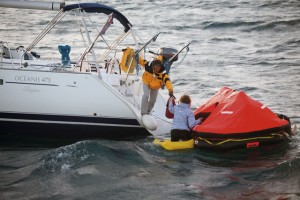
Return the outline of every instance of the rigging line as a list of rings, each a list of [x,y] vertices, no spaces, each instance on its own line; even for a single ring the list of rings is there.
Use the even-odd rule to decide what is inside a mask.
[[[76,12],[74,12],[75,18],[76,18],[76,23],[78,27],[83,41],[86,49],[87,47],[87,46],[85,38],[83,34],[83,32],[80,24],[79,23],[80,20],[77,19],[78,18]],[[80,13],[81,16],[79,17],[83,18],[82,15],[82,13]]]
[[[159,119],[165,122],[170,122],[164,118],[160,117],[159,116],[152,113],[151,115],[154,116]],[[172,123],[171,121],[170,123]]]
[[[117,38],[111,46],[112,47],[110,47],[104,52],[100,58],[100,61],[103,61],[104,58],[108,57],[108,56],[111,52],[112,50],[116,49],[116,46],[121,43],[128,34],[129,34],[130,30],[126,32],[122,32]]]
[[[87,12],[83,11],[81,15],[83,19],[83,15],[84,15],[95,29],[97,33],[100,33],[100,30],[98,26],[96,25],[99,23],[95,23],[88,14]],[[108,43],[105,39],[102,34],[100,36],[104,42],[107,46],[109,49],[110,47]],[[79,7],[80,9],[80,6]],[[95,61],[96,63],[96,60]]]
[[[50,32],[49,31],[67,14],[63,12],[63,9],[61,9],[59,13],[50,21],[46,27],[37,37],[26,49],[24,53],[24,54],[28,52],[42,39],[43,39],[46,34]]]
[[[138,37],[139,39],[139,37],[131,27],[131,34],[135,43],[135,45],[137,48],[138,49],[139,49],[139,45],[137,40],[136,37]]]
[[[100,32],[97,33],[95,38],[88,48],[84,51],[84,52],[80,57],[76,64],[76,66],[80,66],[80,72],[82,68],[82,65],[83,61],[89,52],[91,52],[91,51],[94,47],[94,46],[96,43],[99,37],[103,35],[104,33],[105,35],[105,31],[109,28],[112,23],[112,22],[113,17],[111,13],[109,16],[108,14],[108,18],[106,22],[103,26]],[[92,50],[93,56],[94,54]]]
[[[87,12],[83,11],[83,15],[84,13],[85,15],[91,23],[95,28],[97,31],[98,32],[100,32],[100,30],[98,26],[97,27],[97,23],[93,22],[91,18],[89,16]]]
[[[98,33],[99,31],[100,33],[100,30],[97,25],[97,23],[93,22],[91,18],[89,17],[87,12],[84,12],[87,17],[91,23],[93,26],[94,24],[94,26]],[[106,45],[107,45],[108,49],[112,49],[112,48],[109,44],[105,39],[102,33],[101,36],[100,36]],[[110,13],[113,14],[113,13],[114,12]]]
[[[136,35],[142,43],[142,44],[146,44],[145,43],[139,35],[135,33],[135,37]]]
[[[89,20],[91,24],[95,29],[97,33],[100,33],[101,30],[99,28],[97,24],[99,23],[95,23],[90,17],[87,12],[83,11],[83,13],[88,20],[88,22]],[[110,48],[108,43],[103,36],[103,34],[100,35],[100,36],[104,42],[107,46],[109,48]]]
[[[132,32],[132,36],[135,42],[135,44],[138,50],[139,48],[140,50],[140,46],[137,39],[136,38],[137,36],[139,40],[143,43],[144,43],[142,39],[140,38],[138,34],[136,34],[136,30],[135,32],[132,28],[131,30]],[[135,79],[137,79],[140,75],[140,73],[145,69],[141,67],[139,63],[139,61],[137,61],[136,64],[138,68],[138,73],[137,71]],[[141,57],[145,58],[145,48],[144,51],[144,55]]]

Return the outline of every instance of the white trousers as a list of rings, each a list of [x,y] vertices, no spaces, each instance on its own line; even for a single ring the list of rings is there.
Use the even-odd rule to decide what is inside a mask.
[[[143,95],[141,105],[141,113],[142,115],[146,114],[150,114],[155,104],[157,97],[159,89],[150,89],[148,85],[147,84],[143,84]]]

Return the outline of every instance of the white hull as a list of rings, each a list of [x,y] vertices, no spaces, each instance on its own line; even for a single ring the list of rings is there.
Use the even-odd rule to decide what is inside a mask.
[[[119,70],[119,65],[112,64],[106,69],[101,65],[113,56],[108,53],[100,54],[106,56],[94,56],[94,58],[102,57],[100,61],[84,58],[81,64],[77,61],[67,65],[62,65],[62,60],[45,59],[43,60],[31,52],[27,51],[22,47],[15,49],[10,49],[6,47],[6,43],[1,43],[0,72],[0,92],[1,96],[0,107],[0,128],[2,134],[16,134],[38,136],[50,138],[125,138],[138,136],[168,134],[171,128],[171,121],[165,117],[165,99],[159,93],[152,115],[157,122],[158,127],[155,131],[147,130],[143,125],[141,121],[141,114],[140,106],[143,93],[142,88],[142,84],[141,73],[137,73],[127,74],[126,72]],[[87,38],[91,46],[86,51],[91,52],[93,44],[91,39]],[[117,39],[117,43],[123,40]],[[100,7],[96,4],[96,8]]]
[[[63,125],[72,127],[75,126],[93,127],[93,133],[96,129],[98,134],[92,133],[93,137],[129,137],[141,134],[146,136],[147,132],[154,134],[165,134],[169,132],[170,128],[170,120],[165,119],[164,114],[164,99],[159,96],[152,115],[157,117],[158,125],[158,129],[154,131],[148,131],[142,126],[140,112],[140,105],[142,93],[142,83],[129,77],[130,82],[135,83],[128,86],[118,84],[126,77],[115,74],[102,74],[102,80],[94,73],[82,73],[66,71],[42,71],[22,69],[10,69],[0,68],[0,79],[4,81],[0,88],[0,93],[2,97],[0,104],[1,124],[9,123],[8,127],[15,126],[21,123],[34,127],[34,124],[46,124],[47,129],[52,130],[51,126]],[[109,127],[118,133],[110,133],[104,132],[101,130],[110,130],[106,128]],[[89,133],[78,133],[83,136]],[[78,132],[76,130],[70,129],[70,131]],[[17,132],[22,132],[22,130],[17,130]],[[138,132],[135,135],[134,131]],[[12,125],[14,121],[16,124]]]
[[[1,123],[7,122],[38,123],[67,124],[72,125],[72,124],[88,126],[99,126],[99,137],[103,136],[101,132],[101,127],[112,126],[123,128],[126,127],[136,129],[142,129],[140,118],[140,104],[142,92],[141,82],[135,82],[130,86],[121,86],[117,84],[123,77],[115,74],[109,75],[103,79],[114,80],[115,84],[114,86],[108,84],[98,78],[96,74],[90,73],[82,73],[58,71],[59,72],[39,71],[35,71],[23,69],[8,69],[0,68],[0,79],[4,80],[0,88],[1,97],[0,110],[2,114]],[[164,99],[159,97],[153,112],[154,116],[164,119],[163,112],[158,112],[166,107],[160,106]],[[89,118],[88,121],[81,120],[77,121],[63,121],[59,120],[61,117],[68,118],[76,117]],[[165,134],[169,130],[163,130],[167,127],[158,125],[158,130],[154,131],[149,131],[155,134]],[[120,129],[118,135],[122,135],[121,132],[125,135],[129,134]],[[52,116],[53,120],[49,121],[41,116],[48,117]],[[22,117],[16,114],[21,114],[28,117]],[[96,124],[92,121],[98,121]],[[5,112],[6,118],[3,116]]]

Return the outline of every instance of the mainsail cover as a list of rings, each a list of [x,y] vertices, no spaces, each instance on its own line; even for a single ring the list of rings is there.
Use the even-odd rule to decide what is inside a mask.
[[[290,126],[288,120],[280,118],[273,112],[267,107],[261,103],[253,99],[246,95],[245,91],[237,91],[227,87],[223,87],[213,96],[205,103],[194,111],[195,116],[198,116],[202,114],[210,114],[203,123],[194,127],[194,131],[198,133],[209,133],[221,135],[237,135],[240,133],[247,133],[264,131],[265,130],[276,129],[280,130]]]

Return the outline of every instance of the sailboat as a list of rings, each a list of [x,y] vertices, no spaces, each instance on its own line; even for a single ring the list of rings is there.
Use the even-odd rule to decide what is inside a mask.
[[[165,134],[170,132],[172,121],[165,116],[165,107],[166,103],[163,91],[159,93],[156,103],[151,114],[155,128],[149,128],[143,123],[141,113],[141,101],[143,93],[141,76],[144,69],[136,62],[136,58],[142,55],[144,59],[150,60],[160,55],[166,60],[178,55],[178,50],[171,48],[160,48],[156,53],[146,50],[156,39],[160,33],[156,34],[145,43],[135,32],[132,25],[124,15],[112,7],[96,3],[81,3],[66,5],[64,3],[48,4],[44,2],[28,4],[28,2],[18,1],[18,4],[10,1],[1,1],[0,7],[7,7],[29,9],[59,10],[56,15],[32,42],[27,47],[22,44],[17,47],[10,47],[9,42],[1,41],[0,46],[0,124],[1,136],[8,135],[27,137],[35,137],[61,139],[115,138],[117,139],[143,137],[151,134],[156,135]],[[58,28],[62,28],[61,34],[65,35],[66,43],[50,44],[58,47],[45,57],[35,49],[40,50],[39,45],[53,31],[58,32]],[[73,28],[78,28],[78,33],[75,37]],[[76,58],[72,53],[77,53]],[[64,19],[67,22],[61,23]],[[76,42],[71,42],[72,38]]]

